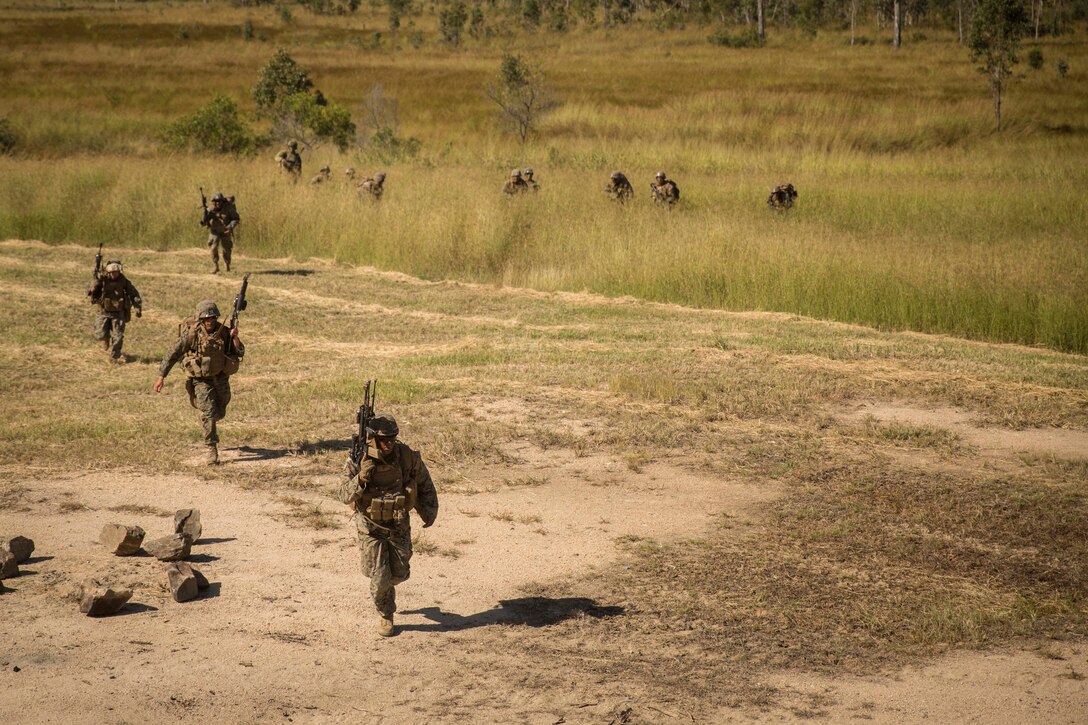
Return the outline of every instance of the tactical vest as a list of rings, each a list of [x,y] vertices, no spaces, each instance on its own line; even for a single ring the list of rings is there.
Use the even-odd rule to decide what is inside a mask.
[[[228,227],[232,220],[230,210],[225,209],[219,212],[212,211],[209,215],[208,224],[210,231],[217,236],[227,236],[231,235],[233,230],[229,230]]]
[[[239,358],[228,354],[230,343],[229,330],[222,324],[213,333],[208,333],[200,322],[190,317],[181,324],[189,327],[185,333],[188,337],[188,350],[182,360],[182,367],[190,377],[210,377],[221,374],[231,375],[237,372],[240,366]]]
[[[126,293],[126,279],[120,275],[115,281],[107,276],[102,279],[101,295],[99,299],[99,305],[104,312],[110,313],[127,312],[131,304]]]
[[[416,506],[417,494],[415,486],[407,482],[398,457],[397,463],[387,463],[377,458],[376,452],[372,445],[368,450],[369,462],[373,464],[364,495],[358,505],[358,509],[371,521],[380,525],[404,522],[408,517],[408,513]]]

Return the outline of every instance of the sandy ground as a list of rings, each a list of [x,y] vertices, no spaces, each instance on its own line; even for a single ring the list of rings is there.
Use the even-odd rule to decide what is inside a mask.
[[[74,474],[63,478],[18,480],[9,473],[0,484],[13,502],[0,513],[0,531],[34,538],[36,554],[0,599],[0,722],[81,722],[190,721],[212,717],[228,722],[612,722],[870,720],[881,722],[1085,722],[1088,717],[1088,651],[1075,645],[1032,644],[999,653],[953,652],[925,666],[871,678],[832,678],[792,672],[778,673],[768,682],[781,693],[772,705],[693,715],[676,703],[663,703],[630,683],[572,677],[562,690],[540,686],[535,668],[549,665],[520,659],[509,645],[528,632],[610,608],[581,588],[565,598],[540,599],[527,595],[534,584],[559,581],[615,563],[625,538],[669,539],[707,528],[721,511],[739,517],[778,495],[775,489],[705,478],[658,464],[637,472],[607,457],[535,457],[526,449],[516,484],[490,484],[442,495],[439,522],[423,534],[435,551],[415,555],[412,580],[398,588],[398,637],[383,640],[373,633],[374,620],[346,507],[312,492],[298,496],[335,514],[336,527],[318,530],[291,520],[281,494],[201,480],[184,472],[162,479],[133,474]],[[140,524],[151,538],[170,533],[175,508],[200,508],[205,532],[191,559],[213,583],[202,598],[179,605],[170,599],[163,564],[149,557],[114,558],[95,542],[103,523]],[[80,614],[69,594],[89,575],[135,589],[132,601],[120,614],[95,620]],[[228,449],[223,457],[227,466],[291,465]],[[148,514],[109,510],[119,506],[152,506]],[[578,638],[577,626],[555,636]]]

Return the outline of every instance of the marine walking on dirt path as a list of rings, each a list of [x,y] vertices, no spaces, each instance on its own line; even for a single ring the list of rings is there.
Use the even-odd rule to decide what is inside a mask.
[[[370,591],[379,616],[376,629],[379,635],[388,637],[395,633],[393,618],[396,611],[395,586],[409,579],[412,553],[412,538],[409,512],[414,509],[422,519],[424,528],[431,526],[437,518],[439,506],[437,494],[428,470],[419,453],[397,439],[399,428],[392,415],[373,415],[365,429],[365,439],[359,460],[349,459],[345,477],[338,491],[339,500],[354,508],[362,571],[370,580]]]
[[[102,343],[104,350],[110,353],[112,361],[120,363],[122,359],[121,354],[126,324],[130,321],[133,309],[138,319],[142,314],[142,300],[138,291],[122,272],[121,260],[109,260],[106,264],[104,275],[97,274],[100,256],[96,260],[96,270],[94,284],[88,291],[91,302],[98,305],[99,309],[95,324],[96,339]]]
[[[238,371],[245,349],[236,327],[230,328],[219,322],[220,312],[214,300],[204,300],[197,305],[195,317],[183,321],[179,330],[179,336],[172,350],[164,356],[153,389],[156,393],[161,392],[166,377],[174,365],[180,361],[187,376],[185,385],[191,405],[199,411],[208,466],[219,463],[217,422],[224,418],[231,398],[230,376]],[[244,282],[241,296],[244,300]]]
[[[375,201],[380,201],[384,192],[384,183],[386,176],[386,172],[379,172],[372,177],[368,177],[358,184],[357,189],[360,196],[369,198]]]
[[[678,186],[673,180],[669,179],[663,171],[659,171],[655,176],[655,181],[650,184],[651,196],[655,203],[666,206],[671,207],[677,204],[680,198],[680,191]]]
[[[510,175],[504,184],[502,190],[504,194],[512,196],[528,192],[530,187],[526,182],[523,177],[521,169],[516,168],[511,171]]]
[[[219,251],[221,247],[226,270],[230,272],[231,266],[233,243],[233,234],[240,220],[235,203],[235,196],[226,197],[221,193],[215,193],[212,198],[212,208],[208,209],[205,203],[200,224],[209,228],[209,235],[207,244],[210,249],[214,267],[213,274],[219,273]]]
[[[298,150],[298,143],[295,141],[290,141],[287,148],[279,152],[275,158],[281,170],[289,176],[293,182],[297,182],[302,173],[302,160]]]
[[[605,188],[605,192],[608,197],[613,200],[621,203],[625,203],[634,197],[634,190],[628,178],[620,171],[616,169],[611,175],[608,183]]]

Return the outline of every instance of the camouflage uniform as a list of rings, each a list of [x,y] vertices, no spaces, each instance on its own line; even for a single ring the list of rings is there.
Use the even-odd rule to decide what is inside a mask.
[[[624,203],[633,197],[634,193],[634,189],[625,175],[619,171],[612,172],[609,182],[605,188],[605,192],[610,199]]]
[[[236,371],[246,349],[241,341],[232,339],[228,327],[218,322],[212,333],[205,330],[202,319],[219,316],[219,310],[212,301],[205,301],[198,305],[196,321],[188,320],[173,349],[164,356],[159,371],[160,378],[165,378],[179,360],[188,377],[185,385],[191,405],[199,411],[205,445],[208,449],[208,463],[218,463],[217,445],[219,441],[216,423],[224,417],[231,398],[230,375]]]
[[[773,188],[767,201],[769,207],[773,209],[786,210],[791,209],[798,194],[792,183],[784,183]]]
[[[135,309],[137,318],[142,315],[142,300],[139,293],[132,283],[121,272],[121,264],[117,261],[109,261],[106,267],[106,273],[98,278],[90,291],[91,303],[99,305],[99,312],[95,324],[96,337],[110,353],[113,360],[120,361],[121,351],[126,323],[131,320],[131,311]],[[110,276],[113,271],[117,272],[116,279]]]
[[[350,182],[354,182],[355,177],[357,173],[353,167],[349,167],[345,170],[345,174]]]
[[[375,201],[380,200],[384,192],[384,181],[387,175],[383,172],[379,172],[373,177],[367,177],[364,181],[359,184],[357,188],[360,195],[367,195]]]
[[[504,184],[503,189],[503,193],[511,196],[523,193],[528,192],[529,186],[522,177],[522,173],[520,169],[514,169],[511,173],[509,178]]]
[[[532,168],[526,168],[523,173],[523,177],[528,189],[534,192],[538,192],[540,189],[540,184],[534,180],[534,172]]]
[[[670,207],[678,203],[680,196],[679,187],[672,180],[667,178],[664,172],[659,172],[655,177],[655,183],[651,183],[651,195],[654,202],[659,204],[666,205]]]
[[[329,166],[324,166],[319,169],[319,173],[311,179],[309,183],[312,185],[319,185],[329,180],[331,173]]]
[[[297,150],[297,142],[293,141],[288,144],[288,149],[282,150],[277,154],[276,159],[281,169],[291,177],[292,181],[296,181],[301,177],[302,171],[302,160],[300,155]]]
[[[227,271],[230,272],[233,244],[233,233],[240,220],[234,201],[234,197],[225,197],[220,193],[216,193],[212,199],[212,208],[204,212],[201,222],[201,226],[207,226],[209,230],[209,237],[207,243],[211,250],[211,254],[214,266],[214,273],[219,273],[219,248],[222,247],[223,257]]]
[[[414,507],[426,528],[435,522],[439,506],[436,490],[420,454],[398,440],[389,455],[383,458],[372,441],[360,464],[349,461],[344,479],[338,491],[338,500],[355,508],[354,520],[357,529],[362,571],[370,580],[370,590],[376,609],[383,618],[391,619],[396,609],[395,586],[409,579],[412,542],[409,512]],[[396,502],[382,511],[382,500]]]

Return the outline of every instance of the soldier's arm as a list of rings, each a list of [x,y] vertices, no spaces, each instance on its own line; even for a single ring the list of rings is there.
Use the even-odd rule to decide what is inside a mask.
[[[240,359],[244,357],[245,351],[245,345],[236,334],[229,336],[229,346],[234,355]]]
[[[130,281],[126,279],[127,285],[126,292],[134,308],[138,311],[142,310],[142,299],[137,289]]]
[[[233,231],[240,222],[240,217],[238,213],[234,204],[232,203],[230,206],[229,223],[227,226],[228,231]]]
[[[159,375],[160,378],[165,378],[176,363],[180,361],[188,349],[188,336],[184,335],[179,337],[173,349],[165,355],[160,366]]]
[[[411,477],[411,481],[416,487],[417,497],[415,509],[423,521],[424,528],[431,526],[436,520],[439,509],[439,504],[436,490],[428,470],[420,455],[415,452]]]
[[[103,281],[101,278],[95,280],[93,285],[89,293],[91,304],[97,304],[100,300],[103,288]]]
[[[349,460],[346,465],[345,474],[337,493],[337,497],[342,503],[353,506],[361,499],[365,492],[373,469],[373,461],[364,458],[361,465]]]

